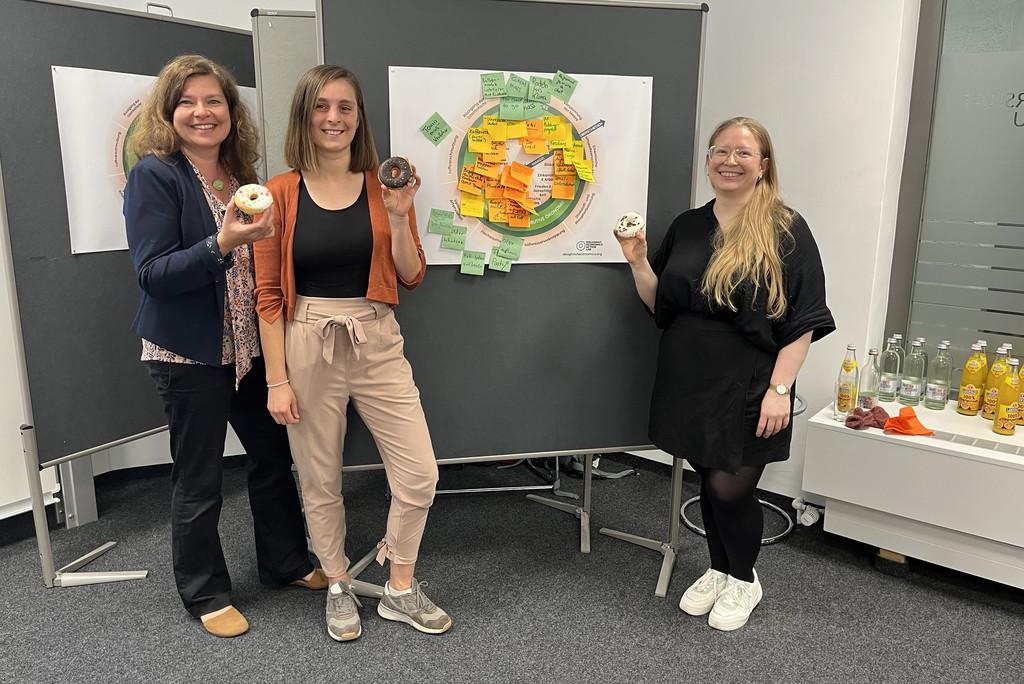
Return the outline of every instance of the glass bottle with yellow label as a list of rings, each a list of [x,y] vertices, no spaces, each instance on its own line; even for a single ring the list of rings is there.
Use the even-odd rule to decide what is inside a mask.
[[[980,409],[984,384],[986,376],[986,365],[981,358],[981,346],[976,343],[971,346],[971,354],[966,360],[961,377],[958,392],[957,411],[961,414],[971,416],[977,415]]]
[[[1010,369],[1006,372],[999,389],[998,406],[993,425],[993,431],[999,434],[1006,435],[1013,435],[1020,416],[1019,398],[1020,394],[1019,365],[1019,359],[1011,359],[1008,363]]]
[[[847,416],[852,412],[856,405],[860,374],[856,354],[856,346],[847,344],[847,351],[839,372],[835,387],[834,398],[834,419],[839,422],[844,422]]]
[[[1007,353],[1004,347],[999,347],[996,351],[996,356],[989,368],[985,383],[981,413],[982,417],[988,420],[993,420],[996,414],[1000,390],[1002,386],[1002,381],[1008,370]]]

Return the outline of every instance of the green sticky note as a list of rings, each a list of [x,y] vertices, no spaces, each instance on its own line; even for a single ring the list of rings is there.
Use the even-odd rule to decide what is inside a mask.
[[[498,98],[503,97],[507,94],[506,91],[504,72],[495,72],[491,73],[481,74],[481,85],[483,97],[488,98]]]
[[[499,109],[499,118],[507,120],[524,120],[524,107],[525,101],[521,98],[504,97],[500,102]]]
[[[523,246],[523,238],[511,236],[504,236],[500,244],[496,246],[497,254],[502,257],[509,260],[516,261],[520,259],[521,253]]]
[[[512,72],[509,77],[506,86],[506,94],[511,97],[522,98],[526,98],[528,93],[529,84],[527,80]]]
[[[431,208],[428,223],[427,232],[442,235],[447,235],[453,226],[454,216],[455,212]]]
[[[523,107],[523,119],[525,120],[541,118],[548,113],[547,111],[540,102],[532,101],[525,101]]]
[[[484,276],[485,258],[485,253],[481,251],[467,250],[463,252],[460,273],[469,275]]]
[[[510,272],[512,261],[500,255],[498,246],[492,247],[488,267],[492,270],[504,272]]]
[[[577,80],[561,71],[558,70],[553,80],[552,94],[556,97],[564,102],[568,103],[578,84]]]
[[[452,225],[448,233],[442,236],[440,248],[445,249],[460,251],[464,250],[467,230],[465,226]]]
[[[419,129],[423,134],[426,137],[436,146],[451,132],[451,128],[436,111]]]
[[[531,76],[528,85],[528,93],[527,100],[549,104],[552,91],[552,80],[543,77],[535,76]]]

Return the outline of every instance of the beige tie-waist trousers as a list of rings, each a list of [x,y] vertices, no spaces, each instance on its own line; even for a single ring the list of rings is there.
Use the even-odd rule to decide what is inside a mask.
[[[346,410],[350,400],[376,441],[392,493],[385,537],[379,544],[378,563],[388,557],[393,563],[410,564],[416,561],[428,512],[435,495],[438,471],[425,417],[410,366],[403,353],[404,341],[390,305],[362,298],[339,299],[298,296],[293,320],[286,324],[285,350],[288,376],[298,404],[299,422],[287,426],[293,459],[298,472],[307,523],[314,551],[328,576],[335,577],[346,573],[350,562],[344,552],[346,528],[342,483],[343,446],[347,427]]]

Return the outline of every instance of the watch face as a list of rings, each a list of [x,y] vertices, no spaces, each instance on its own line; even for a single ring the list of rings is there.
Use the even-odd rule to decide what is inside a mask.
[[[782,384],[780,384],[775,386],[775,391],[780,395],[784,395],[788,394],[788,387]]]

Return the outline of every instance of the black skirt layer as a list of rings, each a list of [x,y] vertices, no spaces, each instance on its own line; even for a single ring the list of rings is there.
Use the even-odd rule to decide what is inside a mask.
[[[705,467],[735,472],[740,466],[756,466],[788,459],[792,433],[792,420],[787,428],[767,439],[755,437],[763,399],[769,387],[776,355],[754,346],[732,323],[695,316],[678,316],[662,334],[659,349],[657,373],[652,396],[649,431],[652,442],[667,453]],[[794,387],[790,395],[790,411],[793,406]]]

